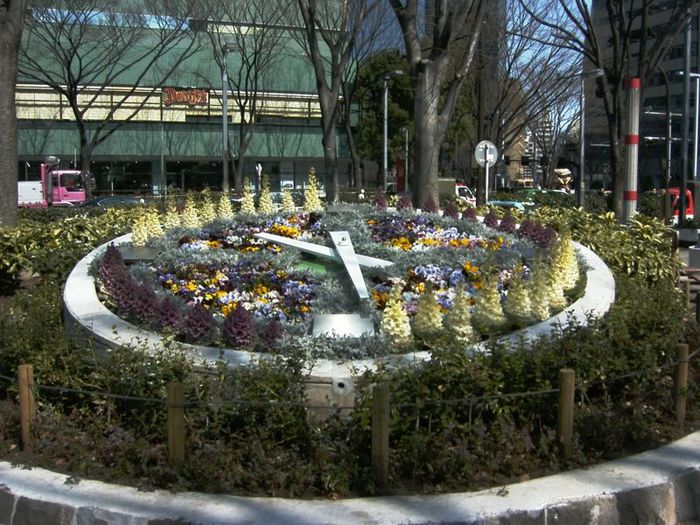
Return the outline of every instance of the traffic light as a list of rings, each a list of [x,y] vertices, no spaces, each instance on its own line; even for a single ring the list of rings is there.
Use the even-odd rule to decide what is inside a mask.
[[[530,162],[530,157],[526,155],[523,155],[521,158],[521,165],[524,166],[529,166]]]

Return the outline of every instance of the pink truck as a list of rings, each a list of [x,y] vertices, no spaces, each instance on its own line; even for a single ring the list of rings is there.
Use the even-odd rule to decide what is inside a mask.
[[[89,185],[93,184],[92,175],[78,170],[66,170],[58,168],[58,158],[49,156],[46,161],[40,165],[40,180],[18,182],[18,207],[24,207],[45,208],[51,206],[73,206],[81,204],[86,201],[86,191]]]

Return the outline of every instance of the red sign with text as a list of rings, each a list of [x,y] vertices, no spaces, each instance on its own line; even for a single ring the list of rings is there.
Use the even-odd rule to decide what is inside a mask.
[[[162,90],[162,99],[165,106],[168,107],[175,105],[185,104],[191,107],[204,105],[205,107],[208,103],[209,97],[209,91],[206,89],[181,89],[168,87]]]

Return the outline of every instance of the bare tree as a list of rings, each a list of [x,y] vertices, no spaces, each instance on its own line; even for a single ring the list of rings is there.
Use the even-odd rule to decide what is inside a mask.
[[[560,115],[566,108],[570,108],[579,83],[575,72],[580,71],[580,55],[570,50],[553,48],[546,41],[546,31],[523,10],[519,0],[506,0],[505,24],[494,30],[503,32],[500,39],[503,43],[500,49],[501,55],[498,64],[500,81],[492,85],[491,101],[491,113],[487,121],[488,133],[504,151],[521,140],[526,129],[541,129],[542,120],[552,121],[553,115]],[[564,26],[567,21],[561,14],[558,25]]]
[[[543,174],[543,186],[549,188],[553,187],[555,182],[555,171],[559,159],[568,140],[571,136],[574,128],[579,122],[579,113],[574,100],[576,94],[572,90],[572,97],[568,100],[563,100],[558,104],[550,104],[547,115],[542,115],[538,121],[530,124],[530,128],[532,139],[536,146],[540,159],[534,159],[536,163],[540,161]]]
[[[353,125],[357,103],[356,97],[358,85],[357,81],[359,71],[368,64],[371,58],[377,54],[390,48],[395,42],[388,39],[387,35],[391,34],[390,25],[393,21],[384,10],[375,9],[364,21],[360,32],[351,53],[351,57],[347,67],[343,73],[341,94],[343,111],[342,119],[346,134],[351,161],[351,173],[349,182],[350,186],[355,187],[363,184],[363,174],[362,161],[357,144]]]
[[[0,133],[0,186],[4,189],[0,193],[0,226],[15,226],[17,219],[17,206],[18,154],[17,150],[18,140],[15,95],[18,66],[18,52],[22,36],[26,6],[26,0],[5,0],[0,3],[0,72],[0,120],[3,124]]]
[[[327,202],[335,202],[338,198],[339,186],[337,168],[337,135],[336,128],[343,108],[339,101],[344,76],[349,64],[364,22],[379,5],[381,0],[297,0],[303,28],[303,39],[307,54],[314,70],[321,109],[325,168],[325,189]]]
[[[631,77],[639,77],[643,88],[647,80],[655,72],[674,39],[698,9],[698,0],[678,0],[674,2],[663,0],[607,0],[596,2],[600,7],[595,19],[589,8],[589,3],[583,0],[556,0],[535,4],[527,0],[520,0],[523,8],[531,17],[544,27],[550,30],[549,42],[557,48],[574,50],[582,55],[592,68],[601,70],[604,74],[597,79],[607,121],[608,135],[610,143],[610,167],[613,184],[614,212],[618,218],[622,218],[625,180],[623,169],[624,139],[626,132],[623,123],[625,112],[625,81]],[[668,18],[664,25],[656,25],[653,32],[649,29],[652,10],[658,7],[664,8]],[[569,29],[552,22],[552,14],[557,11],[562,12],[573,26]]]
[[[150,98],[170,77],[180,63],[197,51],[197,39],[186,29],[193,4],[162,0],[147,0],[135,10],[120,3],[104,2],[100,0],[34,0],[27,23],[25,44],[21,50],[20,71],[26,78],[47,85],[62,96],[70,107],[79,134],[81,170],[89,171],[93,150],[133,118],[148,104]]]
[[[224,54],[227,56],[228,83],[233,95],[233,101],[239,121],[237,151],[234,161],[234,187],[239,193],[242,189],[243,175],[247,149],[255,133],[256,122],[264,105],[264,95],[262,87],[273,85],[277,67],[281,66],[284,56],[281,52],[288,36],[288,29],[284,23],[288,21],[289,11],[293,5],[293,0],[245,0],[235,3],[225,0],[217,0],[212,7],[212,17],[216,19],[218,30],[208,32],[214,51],[214,58],[220,69],[223,65]],[[226,192],[230,185],[230,180],[224,180],[222,186]],[[223,52],[224,48],[229,49],[228,53]]]
[[[402,32],[414,95],[415,149],[413,196],[414,206],[421,207],[429,198],[438,203],[438,181],[439,153],[452,117],[459,92],[473,64],[479,39],[484,12],[484,0],[430,0],[419,10],[419,0],[389,0],[396,16]]]

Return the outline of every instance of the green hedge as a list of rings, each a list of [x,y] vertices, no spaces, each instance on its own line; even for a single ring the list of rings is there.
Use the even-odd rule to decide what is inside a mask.
[[[19,225],[15,228],[0,228],[0,295],[11,293],[18,287],[21,273],[36,274],[60,287],[69,272],[78,260],[102,242],[128,232],[134,219],[142,210],[111,209],[107,210],[75,210],[63,208],[50,208],[52,209],[21,210]]]
[[[560,335],[509,352],[493,344],[490,352],[470,357],[458,348],[444,346],[435,350],[431,361],[423,366],[367,373],[358,380],[358,407],[320,422],[308,414],[304,385],[306,355],[274,356],[260,366],[230,370],[220,365],[204,372],[195,369],[190,357],[169,343],[158,356],[149,355],[140,348],[120,348],[99,359],[91,348],[76,348],[65,338],[61,322],[60,286],[48,281],[34,290],[22,290],[13,297],[11,308],[0,309],[0,375],[14,378],[18,364],[33,363],[37,385],[64,388],[57,390],[38,389],[40,413],[33,456],[19,454],[14,383],[0,379],[7,401],[0,404],[0,447],[9,461],[29,463],[88,477],[149,487],[228,493],[334,497],[375,493],[370,454],[371,385],[386,380],[391,387],[391,490],[431,492],[481,488],[613,457],[673,438],[675,434],[670,394],[674,349],[694,326],[684,324],[685,305],[672,280],[676,266],[665,239],[665,228],[657,222],[643,220],[624,228],[605,216],[594,216],[575,210],[538,209],[535,218],[571,230],[576,238],[598,251],[616,273],[616,302],[609,315],[584,327],[575,324],[562,328]],[[556,387],[558,369],[572,367],[577,373],[576,451],[569,461],[561,462],[555,437],[556,394],[548,391]],[[184,382],[187,402],[187,459],[181,471],[168,466],[163,400],[169,381]],[[46,234],[67,262],[101,236],[117,218],[101,216],[77,219]],[[695,414],[696,387],[690,382],[690,415]],[[76,391],[106,392],[127,396],[123,400]],[[37,254],[42,241],[31,238],[37,244],[25,253]]]

